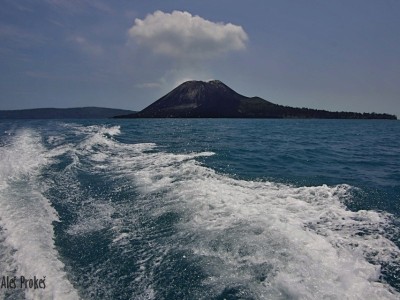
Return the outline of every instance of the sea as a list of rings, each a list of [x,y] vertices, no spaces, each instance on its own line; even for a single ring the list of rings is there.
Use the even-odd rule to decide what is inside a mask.
[[[0,299],[332,299],[400,299],[400,122],[383,120],[207,119],[142,119],[106,120],[0,120]]]

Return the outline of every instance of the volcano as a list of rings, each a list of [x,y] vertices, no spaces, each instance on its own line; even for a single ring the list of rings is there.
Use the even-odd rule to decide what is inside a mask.
[[[116,118],[316,118],[339,119],[398,119],[394,115],[370,113],[336,112],[304,108],[297,108],[275,104],[259,97],[247,97],[240,94],[218,80],[206,81],[188,81],[180,85],[167,94],[138,113],[120,116]]]

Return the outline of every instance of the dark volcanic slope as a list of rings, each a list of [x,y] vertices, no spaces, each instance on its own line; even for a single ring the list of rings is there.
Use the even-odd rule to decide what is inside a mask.
[[[125,114],[131,114],[135,112],[128,110],[105,108],[99,107],[82,107],[80,108],[67,108],[63,109],[59,108],[40,108],[36,109],[14,110],[4,110],[0,111],[0,119],[91,119],[110,118],[118,115]]]
[[[200,81],[190,81],[182,84],[166,95],[140,112],[140,116],[147,117],[147,116],[156,117],[241,117],[240,107],[242,102],[249,99],[237,93],[221,82],[217,81],[204,82]]]
[[[210,82],[196,81],[189,81],[182,84],[143,110],[138,113],[117,117],[122,118],[227,118],[326,118],[357,119],[396,119],[396,116],[385,114],[341,112],[330,112],[322,110],[289,107],[275,104],[258,97],[249,98],[239,94],[218,80],[208,81]]]

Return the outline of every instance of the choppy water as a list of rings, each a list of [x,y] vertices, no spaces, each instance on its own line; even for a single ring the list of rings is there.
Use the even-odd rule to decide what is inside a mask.
[[[274,120],[182,120],[28,121],[0,121],[0,281],[5,276],[46,278],[46,289],[0,287],[0,297],[7,299],[333,299],[400,299],[400,121]]]

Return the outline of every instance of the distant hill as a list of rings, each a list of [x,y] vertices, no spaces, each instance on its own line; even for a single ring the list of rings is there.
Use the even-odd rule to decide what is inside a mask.
[[[117,109],[97,107],[81,107],[79,108],[41,108],[35,109],[13,110],[0,110],[0,119],[93,119],[110,118],[118,115],[125,114],[133,114],[136,112],[129,110]]]
[[[310,109],[306,108],[296,108],[275,104],[258,97],[254,97],[250,98],[239,94],[220,81],[213,80],[208,82],[198,81],[188,81],[180,85],[176,88],[138,113],[118,116],[115,118],[315,118],[338,119],[397,119],[396,116],[387,114],[344,112],[331,112],[323,110]]]

